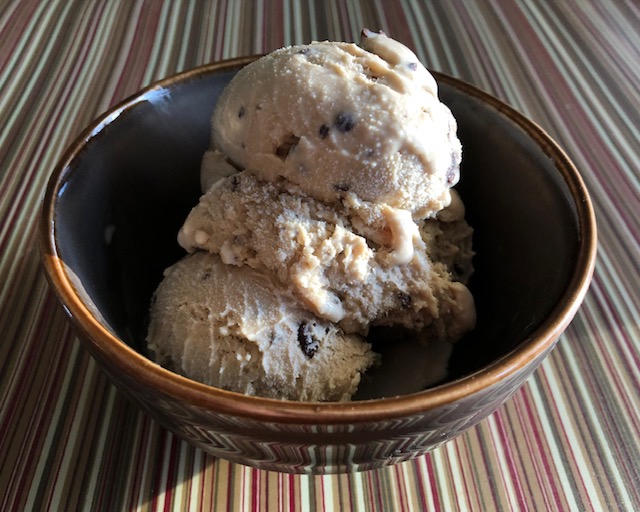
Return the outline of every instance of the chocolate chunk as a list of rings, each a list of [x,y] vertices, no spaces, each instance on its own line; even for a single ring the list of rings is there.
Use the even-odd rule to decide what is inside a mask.
[[[355,127],[356,122],[352,114],[348,113],[339,113],[334,120],[334,124],[339,131],[345,133],[350,131]]]
[[[350,188],[351,187],[347,184],[334,184],[333,186],[335,190],[343,192],[347,192]]]
[[[408,63],[407,67],[411,70],[414,71],[416,71],[418,67],[417,63],[415,62],[410,62],[412,63]]]
[[[245,115],[245,110],[244,106],[241,106],[238,112],[238,117],[241,118]]]
[[[400,301],[401,305],[403,309],[408,309],[411,307],[412,299],[410,295],[404,292],[398,292],[398,297]]]
[[[300,347],[303,352],[309,359],[313,358],[319,347],[318,340],[312,335],[308,331],[308,325],[304,322],[299,325],[297,336]]]
[[[321,138],[321,139],[325,139],[328,136],[330,129],[326,124],[322,124],[319,129],[319,134]]]
[[[282,160],[286,159],[289,154],[298,143],[301,138],[290,133],[285,139],[276,149],[275,154]]]
[[[232,192],[236,192],[238,190],[240,183],[240,177],[236,175],[232,175],[229,180],[230,184],[230,187]]]

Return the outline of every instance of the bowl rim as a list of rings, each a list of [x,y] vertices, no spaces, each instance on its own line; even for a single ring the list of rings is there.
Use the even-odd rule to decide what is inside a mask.
[[[593,206],[584,182],[577,169],[564,151],[540,126],[497,98],[464,81],[446,74],[430,70],[438,83],[443,83],[477,99],[507,117],[537,143],[562,175],[575,204],[579,229],[578,255],[572,276],[559,301],[542,324],[508,353],[470,374],[423,391],[394,397],[348,402],[301,402],[263,398],[219,389],[194,381],[163,368],[129,346],[106,328],[81,299],[60,255],[56,241],[56,205],[65,183],[74,172],[73,163],[92,140],[123,113],[133,109],[159,90],[209,74],[240,68],[262,56],[252,55],[207,64],[158,80],[118,103],[89,124],[64,152],[50,177],[42,200],[39,227],[40,254],[46,277],[75,328],[91,353],[103,357],[133,380],[151,387],[164,394],[206,410],[228,415],[269,422],[326,425],[386,420],[422,413],[457,401],[492,386],[509,377],[554,346],[555,342],[574,317],[587,292],[594,270],[597,248],[597,230]]]

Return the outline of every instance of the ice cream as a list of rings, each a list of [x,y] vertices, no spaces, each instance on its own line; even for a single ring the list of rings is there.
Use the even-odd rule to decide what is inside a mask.
[[[247,266],[225,265],[216,254],[199,251],[182,259],[167,271],[163,282],[155,296],[149,339],[155,340],[156,360],[167,367],[172,367],[196,380],[240,392],[268,397],[310,401],[327,400],[338,401],[347,399],[355,392],[360,381],[360,374],[374,362],[374,355],[359,335],[345,334],[331,322],[321,320],[299,306],[284,287],[265,273],[260,273]]]
[[[436,81],[408,48],[382,34],[364,31],[361,44],[324,42],[280,49],[244,68],[222,93],[213,116],[211,144],[238,166],[270,181],[282,178],[301,187],[308,195],[322,201],[339,202],[346,191],[350,191],[364,201],[386,204],[390,207],[409,211],[417,218],[427,217],[449,204],[449,188],[458,181],[461,147],[456,135],[456,123],[448,108],[438,100]]]
[[[464,220],[464,206],[451,187],[458,181],[461,150],[453,115],[438,99],[436,81],[408,48],[382,34],[363,31],[361,44],[319,42],[280,49],[243,68],[224,90],[213,113],[211,149],[203,156],[201,178],[203,194],[178,233],[178,241],[190,254],[167,271],[152,304],[148,341],[159,362],[194,379],[230,390],[281,399],[321,401],[349,399],[356,391],[363,374],[378,360],[366,338],[371,328],[397,327],[411,332],[416,344],[453,343],[475,325],[475,307],[466,283],[472,271],[471,230]]]

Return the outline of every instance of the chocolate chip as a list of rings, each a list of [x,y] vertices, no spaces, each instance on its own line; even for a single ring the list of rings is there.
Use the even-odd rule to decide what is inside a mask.
[[[343,192],[347,192],[350,188],[351,187],[347,184],[334,184],[333,186],[335,190]]]
[[[300,347],[303,352],[307,358],[311,359],[316,353],[319,347],[318,340],[313,337],[308,331],[308,325],[304,322],[299,325],[297,336]]]
[[[412,63],[408,63],[407,67],[411,70],[414,71],[416,71],[418,67],[417,63],[415,62],[410,62]]]
[[[292,134],[289,134],[281,144],[276,148],[275,153],[280,159],[284,160],[298,143],[301,138]]]
[[[245,115],[245,110],[244,106],[241,106],[238,112],[238,117],[241,118]]]
[[[330,129],[326,124],[322,124],[319,129],[319,134],[321,138],[321,139],[325,139],[328,136]]]
[[[350,131],[355,127],[356,122],[352,114],[348,113],[339,113],[334,120],[334,124],[339,131],[345,133]]]
[[[230,181],[231,191],[235,193],[238,189],[240,184],[240,180],[239,176],[235,175],[232,175],[229,180]]]
[[[398,292],[398,297],[400,301],[401,305],[401,307],[405,309],[409,309],[411,305],[412,301],[412,299],[410,295],[404,292]]]

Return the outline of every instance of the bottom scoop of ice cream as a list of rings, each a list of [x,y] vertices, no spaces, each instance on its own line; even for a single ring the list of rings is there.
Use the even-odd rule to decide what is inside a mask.
[[[201,251],[187,256],[165,271],[165,277],[155,294],[152,306],[148,342],[159,363],[200,382],[228,390],[271,398],[310,401],[342,401],[350,399],[357,388],[362,374],[376,359],[369,345],[359,336],[346,334],[332,323],[319,319],[299,306],[277,282],[251,268],[224,265],[218,256]]]
[[[249,170],[264,180],[274,181],[282,177],[299,186],[310,196],[325,202],[338,201],[347,190],[362,200],[387,204],[391,207],[409,211],[417,218],[432,216],[450,202],[449,189],[458,181],[461,156],[461,145],[456,135],[457,125],[449,109],[439,101],[435,79],[407,47],[385,35],[365,31],[360,46],[350,43],[319,42],[280,49],[246,66],[230,82],[219,99],[212,120],[212,145],[239,167]]]

